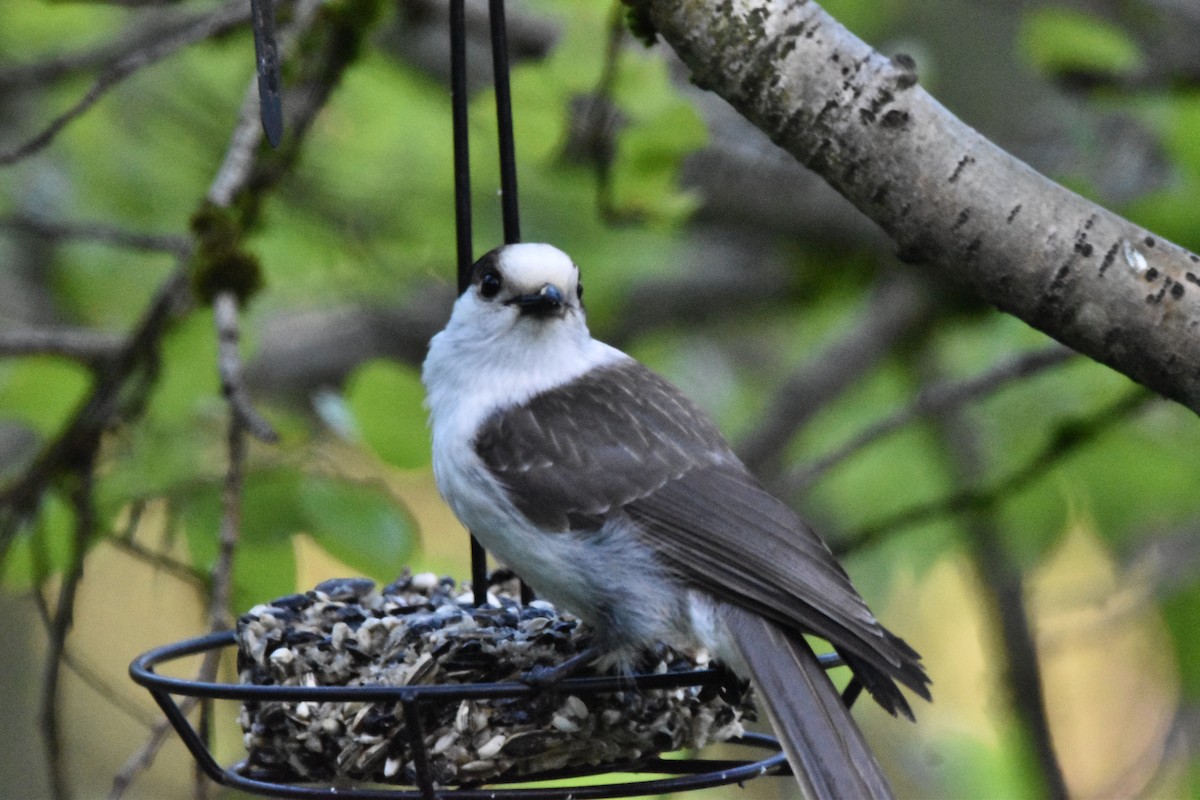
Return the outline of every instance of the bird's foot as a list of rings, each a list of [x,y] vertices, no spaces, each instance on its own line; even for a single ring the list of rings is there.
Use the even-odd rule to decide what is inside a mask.
[[[602,652],[600,648],[592,646],[587,648],[566,660],[554,666],[544,666],[536,665],[524,673],[520,678],[521,682],[535,689],[543,691],[551,689],[555,687],[564,680],[578,673],[598,657]]]

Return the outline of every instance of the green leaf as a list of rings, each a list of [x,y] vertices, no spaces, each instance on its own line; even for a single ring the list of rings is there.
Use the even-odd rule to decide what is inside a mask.
[[[70,561],[71,545],[75,524],[73,512],[57,493],[47,493],[43,498],[37,516],[18,533],[5,559],[0,565],[0,586],[10,592],[24,592],[38,585],[48,578],[63,571]]]
[[[87,369],[71,361],[47,356],[37,356],[23,359],[0,368],[0,415],[4,419],[23,423],[45,437],[52,437],[62,426],[84,398],[91,382]]]
[[[1143,59],[1137,44],[1121,30],[1095,17],[1070,10],[1055,8],[1039,8],[1025,14],[1019,39],[1022,52],[1039,69],[1050,74],[1073,73],[1098,74],[1117,76],[1130,74],[1141,67]]]
[[[385,581],[391,581],[405,564],[411,552],[415,526],[407,514],[385,490],[373,486],[343,482],[317,477],[307,477],[304,482],[300,500],[310,535],[329,553],[364,574]]]
[[[426,412],[424,408],[424,391],[417,370],[389,361],[375,360],[358,367],[347,384],[346,398],[362,439],[373,452],[388,463],[404,468],[416,468],[429,463],[431,457],[429,436],[426,429]]]
[[[690,103],[684,99],[672,85],[662,60],[640,53],[627,55],[621,63],[621,79],[617,88],[616,101],[633,123],[617,137],[617,159],[613,171],[617,211],[630,211],[646,215],[648,221],[664,223],[681,222],[693,211],[697,203],[694,196],[679,189],[678,175],[685,158],[705,145],[708,139],[706,126]]]
[[[290,543],[291,534],[305,529],[303,515],[298,511],[302,473],[294,470],[281,468],[253,472],[246,477],[242,494],[240,534],[238,548],[270,547],[281,543]],[[217,557],[221,523],[223,482],[215,479],[189,486],[179,492],[178,499],[195,566],[205,570],[211,569]]]
[[[1200,583],[1194,583],[1169,596],[1163,604],[1163,612],[1175,650],[1183,692],[1185,697],[1193,704],[1200,697],[1200,625],[1197,625],[1197,610],[1200,606]]]
[[[257,540],[240,542],[234,560],[234,573],[232,597],[232,607],[235,615],[246,612],[254,605],[296,592],[296,570],[294,549],[290,537],[276,540]]]
[[[301,503],[305,480],[303,473],[289,468],[276,468],[252,473],[247,477],[242,498],[242,539],[248,542],[259,543],[287,540],[293,533],[306,530],[307,522]]]
[[[212,311],[204,309],[194,312],[171,329],[164,338],[162,348],[162,368],[150,402],[147,417],[172,426],[205,415],[211,410],[224,411],[216,365],[217,355],[216,336]]]
[[[305,531],[328,552],[364,574],[383,580],[391,580],[401,569],[412,548],[414,525],[404,508],[382,488],[324,476],[308,475],[292,468],[270,468],[249,473],[245,481],[242,504],[241,534],[237,552],[237,580],[244,597],[261,602],[296,590],[292,536]],[[214,480],[190,489],[181,500],[189,541],[197,567],[210,570],[217,556],[221,508],[221,483]]]

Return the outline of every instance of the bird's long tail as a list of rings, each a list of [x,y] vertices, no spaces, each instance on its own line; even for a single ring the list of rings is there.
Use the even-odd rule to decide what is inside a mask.
[[[764,705],[787,754],[788,760],[806,798],[810,800],[882,800],[893,796],[886,778],[836,689],[806,641],[801,636],[789,634],[767,619],[738,607],[726,605],[721,608],[728,636],[743,659],[760,701]]]

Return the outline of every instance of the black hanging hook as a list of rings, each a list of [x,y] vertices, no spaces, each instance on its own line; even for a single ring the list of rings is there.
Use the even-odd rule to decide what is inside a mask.
[[[468,97],[466,75],[466,33],[464,0],[450,0],[451,96],[452,100],[457,270],[457,284],[460,295],[468,286],[473,262],[472,213],[470,191],[469,139],[467,117]],[[489,12],[500,164],[502,217],[505,244],[520,242],[516,168],[504,0],[489,0]],[[473,533],[471,539],[471,571],[474,601],[477,606],[486,603],[487,583],[486,552]]]
[[[457,284],[459,294],[469,285],[471,267],[473,263],[472,228],[472,215],[470,189],[469,141],[467,123],[468,96],[466,74],[466,45],[464,0],[450,0],[450,18],[451,91],[452,107],[457,271]]]
[[[272,147],[277,147],[282,139],[283,125],[279,52],[276,37],[276,29],[274,9],[274,0],[251,0],[252,26],[256,57],[256,67],[260,106],[260,116],[266,138]]]
[[[507,40],[504,0],[489,0],[489,13],[498,134],[502,210],[504,241],[507,245],[521,241],[518,208],[517,183]]]

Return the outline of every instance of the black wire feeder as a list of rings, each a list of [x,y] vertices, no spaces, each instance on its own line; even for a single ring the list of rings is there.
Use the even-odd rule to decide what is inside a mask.
[[[493,782],[486,786],[438,787],[433,779],[423,725],[423,711],[437,704],[531,697],[543,690],[586,696],[623,691],[721,687],[728,677],[717,668],[630,676],[566,678],[548,690],[517,682],[386,686],[291,686],[203,682],[160,675],[155,668],[183,658],[206,654],[237,644],[235,631],[225,631],[166,645],[142,654],[130,664],[131,679],[148,689],[205,774],[220,785],[263,796],[297,798],[353,798],[363,800],[497,800],[517,798],[534,800],[636,797],[742,783],[764,774],[787,774],[789,769],[779,743],[771,736],[749,732],[727,742],[759,752],[742,759],[648,757],[635,761],[564,769]],[[248,773],[245,759],[227,768],[220,765],[177,701],[179,697],[259,703],[273,702],[374,703],[400,707],[413,756],[412,788],[344,783],[325,785],[271,782]],[[464,0],[450,0],[450,40],[457,236],[457,273],[460,292],[465,287],[473,263],[467,125],[466,47]],[[505,243],[519,242],[515,162],[503,0],[489,0],[501,171],[501,199]],[[487,603],[486,553],[472,535],[471,560],[475,606]],[[657,777],[570,786],[531,785],[553,780],[594,777],[617,773]],[[260,26],[261,14],[254,16],[256,42],[262,48],[273,48],[273,31]],[[841,663],[835,653],[821,657],[827,669]],[[852,683],[844,699],[852,704],[858,687]],[[260,71],[272,65],[259,58]],[[269,132],[275,139],[283,126]]]
[[[561,770],[512,778],[519,786],[503,786],[443,788],[436,786],[430,771],[421,710],[434,704],[493,699],[520,699],[545,690],[517,682],[402,686],[324,686],[312,687],[211,683],[163,676],[154,671],[159,665],[235,645],[235,633],[227,630],[163,646],[140,655],[130,666],[131,677],[150,692],[205,774],[220,785],[264,796],[292,798],[353,798],[360,800],[535,800],[637,797],[743,783],[766,773],[787,774],[786,758],[774,737],[750,732],[728,742],[766,753],[757,758],[743,759],[689,758],[683,759],[644,758],[637,761]],[[175,696],[247,702],[345,702],[399,705],[403,710],[406,732],[412,747],[414,788],[362,785],[317,785],[271,782],[245,774],[246,761],[222,767],[176,701]],[[719,687],[727,677],[719,670],[709,668],[690,672],[610,677],[567,678],[550,690],[586,697],[606,692],[674,689],[684,687]],[[534,786],[540,782],[611,774],[671,775],[591,785]],[[827,657],[829,667],[839,663],[834,655]]]

